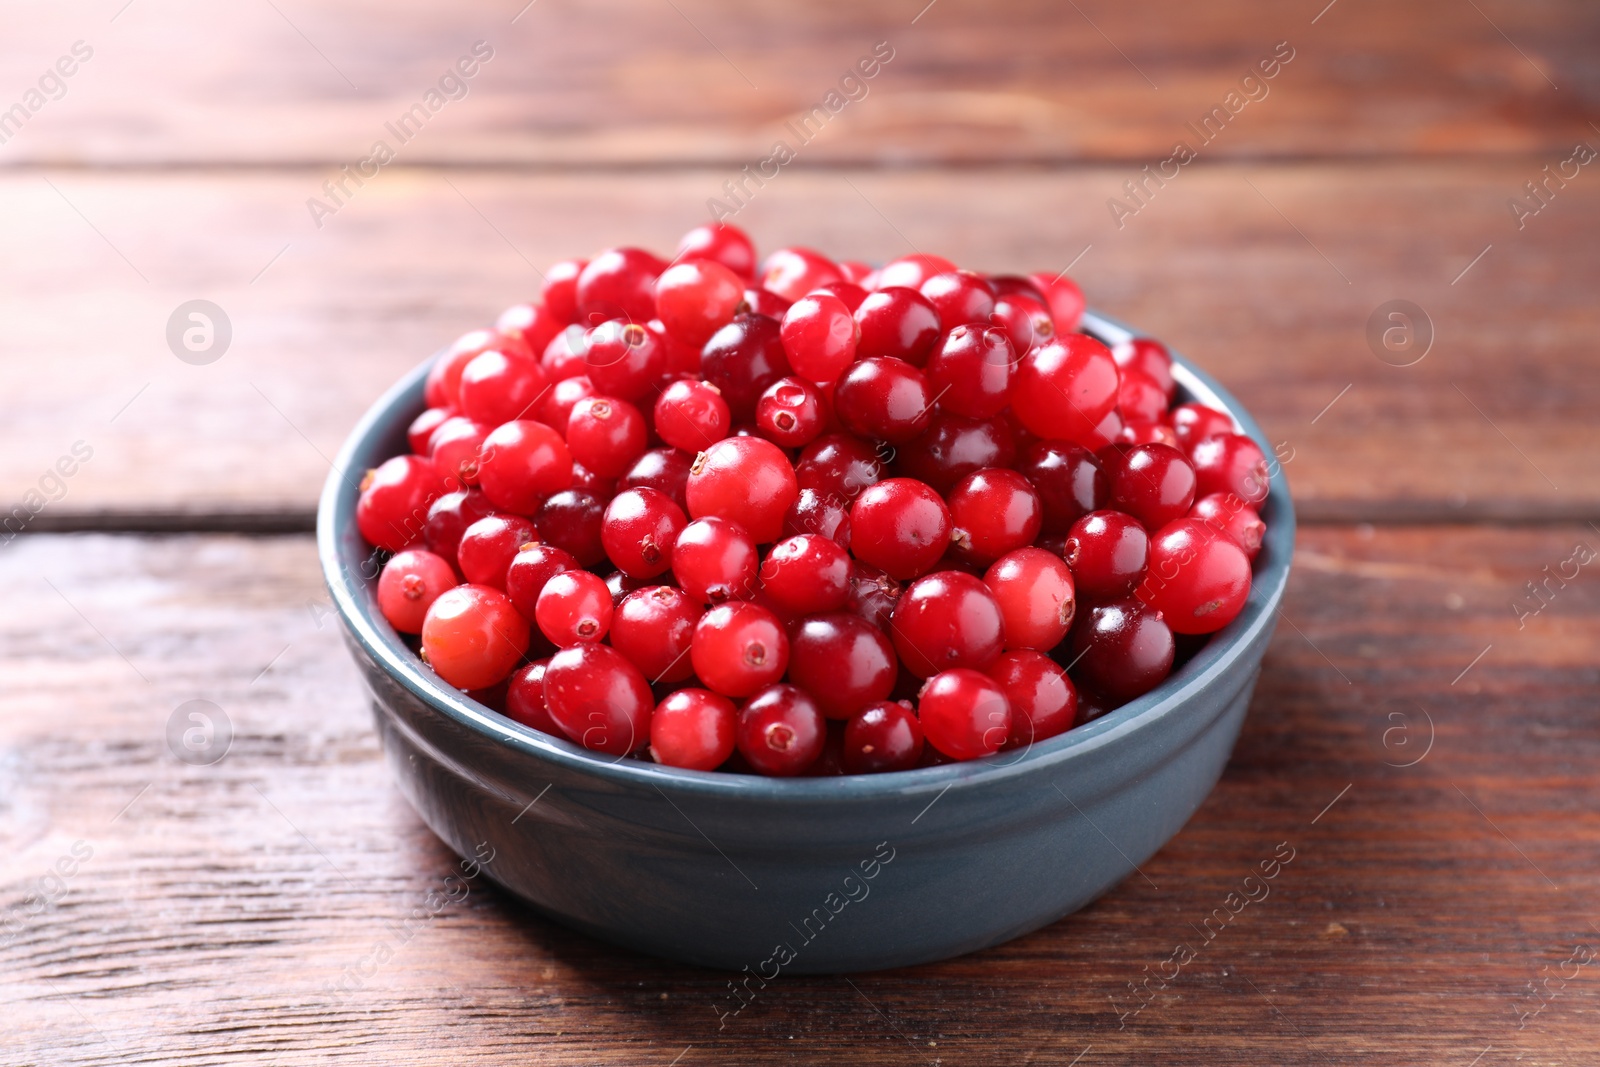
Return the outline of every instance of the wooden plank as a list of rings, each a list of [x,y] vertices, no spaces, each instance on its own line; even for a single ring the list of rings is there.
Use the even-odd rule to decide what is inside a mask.
[[[1236,755],[1217,790],[1188,827],[1135,877],[1080,914],[1008,945],[948,963],[852,978],[787,978],[718,1031],[727,976],[632,956],[533,918],[484,885],[442,908],[346,997],[328,991],[451,873],[455,862],[395,793],[320,587],[310,538],[27,536],[0,555],[11,610],[0,616],[1,900],[15,937],[0,937],[0,997],[8,1010],[4,1063],[300,1064],[345,1054],[370,1062],[711,1063],[1103,1063],[1287,1065],[1339,1063],[1591,1063],[1600,1055],[1592,965],[1571,964],[1577,945],[1595,950],[1600,820],[1592,803],[1600,748],[1593,727],[1600,593],[1588,566],[1519,629],[1511,604],[1528,582],[1600,535],[1585,526],[1542,529],[1443,528],[1315,529],[1303,533],[1289,600]],[[163,734],[173,709],[192,698],[218,703],[235,732],[228,754],[210,767],[178,763]],[[1193,928],[1285,841],[1295,853],[1270,890],[1207,943]],[[1158,971],[1182,943],[1197,956],[1140,1011],[1129,986]],[[73,873],[43,887],[50,902],[35,916],[18,911],[61,857]]]
[[[1587,372],[1600,319],[1588,283],[1600,267],[1595,241],[1577,239],[1600,219],[1600,183],[1575,179],[1518,231],[1505,201],[1538,167],[1528,160],[1461,167],[1447,164],[1203,166],[1183,173],[1117,228],[1105,206],[1129,171],[1115,166],[1062,172],[1008,169],[929,173],[793,173],[768,186],[736,217],[768,248],[785,239],[879,261],[921,247],[993,271],[1072,267],[1095,305],[1184,349],[1237,394],[1282,448],[1292,486],[1308,518],[1352,521],[1587,518],[1600,514],[1600,466],[1593,462],[1600,379]],[[537,266],[623,241],[669,250],[722,180],[721,171],[526,175],[399,169],[385,172],[317,230],[304,207],[321,174],[97,175],[61,171],[0,177],[0,201],[20,255],[0,266],[0,410],[0,486],[8,510],[46,482],[37,529],[128,521],[148,530],[168,519],[273,527],[279,514],[304,525],[331,457],[361,412],[388,384],[438,346],[538,290]],[[231,348],[205,367],[180,362],[166,344],[166,323],[180,304],[199,297],[219,303],[233,323]],[[1413,367],[1382,362],[1368,345],[1368,319],[1396,297],[1422,305],[1437,339]],[[80,440],[94,453],[60,489],[44,473]]]
[[[1583,92],[1600,35],[1600,13],[1580,0],[1524,5],[1426,0],[1400,5],[1354,0],[1269,6],[1240,0],[1195,4],[1005,2],[867,5],[840,0],[778,8],[699,0],[670,4],[625,0],[581,4],[512,0],[440,5],[419,0],[219,5],[190,0],[32,5],[10,17],[0,59],[10,106],[80,40],[94,55],[0,152],[0,165],[353,162],[480,40],[495,51],[462,98],[443,105],[416,139],[398,148],[404,162],[572,164],[755,163],[769,155],[786,122],[812,109],[881,41],[895,57],[800,155],[810,164],[1160,159],[1282,42],[1293,59],[1204,151],[1219,158],[1551,152],[1593,135]]]

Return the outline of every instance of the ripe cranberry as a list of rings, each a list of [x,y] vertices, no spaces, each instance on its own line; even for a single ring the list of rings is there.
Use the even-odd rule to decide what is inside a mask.
[[[696,626],[691,646],[691,659],[695,673],[709,688],[726,696],[746,697],[782,678],[788,665],[789,643],[782,625],[771,611],[754,604],[736,601],[718,605],[703,615]]]
[[[940,411],[935,413],[926,431],[897,449],[896,470],[898,474],[925,482],[941,494],[947,493],[964,477],[979,469],[1011,466],[1016,454],[1011,434],[1003,421],[996,419],[975,419]]]
[[[719,329],[731,320],[743,298],[744,283],[740,276],[726,266],[711,259],[691,259],[674,264],[661,274],[655,283],[655,304],[657,314],[666,332],[683,343],[699,349]]]
[[[571,412],[580,401],[597,393],[593,385],[585,374],[555,381],[539,409],[540,420],[564,433],[570,419]]]
[[[730,437],[713,445],[698,456],[691,469],[686,492],[691,517],[717,516],[728,519],[742,526],[758,544],[776,541],[782,534],[784,516],[799,493],[794,470],[782,450],[767,440],[755,437]]]
[[[545,272],[541,295],[544,305],[559,323],[576,323],[579,316],[577,302],[577,283],[586,262],[581,260],[563,260],[549,267]]]
[[[513,558],[523,546],[535,541],[537,536],[533,524],[521,516],[496,514],[478,520],[466,529],[458,545],[457,562],[462,574],[469,583],[505,590],[507,571]]]
[[[549,661],[542,659],[515,670],[510,677],[506,695],[504,715],[523,725],[557,737],[565,736],[556,722],[550,715],[544,699],[544,674]]]
[[[824,497],[810,489],[802,489],[784,519],[784,535],[814,534],[829,538],[846,549],[850,546],[849,513],[839,497]]]
[[[720,391],[736,422],[746,422],[753,418],[757,402],[767,387],[790,372],[790,367],[782,345],[779,320],[763,314],[747,314],[741,313],[712,336],[703,349],[701,364],[703,377]]]
[[[680,379],[669,384],[658,397],[654,407],[654,428],[661,439],[672,447],[695,453],[726,437],[732,421],[728,406],[715,386],[703,381]]]
[[[1042,511],[1040,499],[1026,478],[1014,471],[1003,469],[983,469],[967,475],[951,491],[947,500],[952,525],[951,544],[957,554],[974,562],[987,564],[1014,550],[1033,543],[1040,530]]]
[[[885,357],[898,358],[919,367],[924,363],[941,334],[939,316],[933,305],[914,288],[888,287],[868,295],[853,314],[859,333],[856,349],[859,358]]]
[[[938,315],[941,329],[947,334],[963,324],[986,324],[995,310],[995,292],[983,276],[968,270],[954,270],[935,275],[922,283],[918,290],[934,307]]]
[[[1125,422],[1114,443],[1119,447],[1146,444],[1160,444],[1179,449],[1178,439],[1172,428],[1163,422]]]
[[[997,752],[1007,742],[1012,726],[1012,710],[1004,691],[993,680],[976,670],[957,668],[937,673],[925,683],[919,694],[919,716],[927,743],[946,755],[958,760],[974,759]]]
[[[635,666],[608,645],[584,643],[560,650],[548,661],[543,682],[548,712],[568,738],[588,749],[620,757],[635,751],[648,742],[654,701],[646,679]]]
[[[848,434],[828,434],[816,439],[803,449],[795,467],[798,488],[812,490],[824,497],[836,497],[848,501],[881,478],[884,472],[880,455],[869,442]]]
[[[664,494],[681,509],[687,512],[686,486],[695,454],[674,448],[659,448],[646,451],[615,483],[616,491],[635,488],[654,489]]]
[[[867,706],[849,720],[845,727],[842,756],[843,771],[849,774],[877,773],[911,769],[917,766],[923,752],[924,740],[920,721],[903,703],[882,701]]]
[[[464,531],[476,521],[493,513],[493,505],[479,489],[467,489],[444,494],[431,505],[422,531],[428,549],[453,564],[457,561],[458,548]]]
[[[766,776],[787,777],[801,774],[813,765],[822,754],[827,736],[825,720],[808,694],[793,685],[771,685],[755,695],[739,713],[736,734],[736,742],[739,752],[756,772]]]
[[[1070,442],[1052,440],[1036,442],[1025,451],[1018,467],[1039,495],[1043,511],[1042,530],[1064,535],[1083,514],[1106,507],[1110,497],[1110,483],[1092,451]]]
[[[491,349],[475,357],[462,372],[459,391],[462,413],[467,417],[490,426],[496,426],[509,421],[530,417],[548,387],[547,377],[537,361],[526,357],[514,357]]]
[[[929,384],[942,408],[956,414],[977,418],[989,418],[997,415],[1005,408],[1017,358],[1005,331],[995,326],[959,325],[949,331],[935,350],[925,369]]]
[[[1269,469],[1264,454],[1250,437],[1236,433],[1224,433],[1209,437],[1193,445],[1190,454],[1196,475],[1198,494],[1232,493],[1248,504],[1258,504],[1268,496],[1270,481]]]
[[[1007,748],[1024,748],[1058,735],[1075,725],[1078,713],[1078,700],[1076,688],[1064,670],[1050,658],[1036,651],[1020,650],[1005,652],[987,672],[1005,694],[1013,714]]]
[[[1064,557],[1072,572],[1077,593],[1086,600],[1100,600],[1125,596],[1132,591],[1144,572],[1148,558],[1149,538],[1144,528],[1131,516],[1118,511],[1102,510],[1088,513],[1072,525],[1066,541]]]
[[[461,416],[454,416],[441,423],[430,438],[428,449],[429,458],[440,479],[452,488],[477,485],[479,481],[480,452],[484,441],[493,427]]]
[[[460,336],[433,365],[425,383],[425,401],[429,407],[459,406],[459,379],[466,365],[481,352],[511,344],[520,355],[522,346],[494,330],[478,329]]]
[[[420,634],[427,610],[439,595],[458,584],[456,574],[447,560],[425,549],[407,549],[395,555],[384,565],[377,584],[377,602],[384,617],[399,633]]]
[[[792,631],[788,669],[790,680],[809,693],[827,718],[846,720],[868,705],[888,698],[895,684],[897,669],[893,648],[884,632],[857,614],[845,612],[814,615],[799,622]]]
[[[1133,338],[1118,343],[1111,348],[1112,354],[1120,369],[1125,373],[1132,371],[1142,372],[1157,383],[1169,404],[1175,393],[1176,385],[1172,373],[1172,359],[1164,344],[1149,338]]]
[[[1145,371],[1122,367],[1121,371],[1117,407],[1125,421],[1152,422],[1159,420],[1165,415],[1169,399],[1159,383]]]
[[[408,446],[416,454],[426,456],[429,450],[429,445],[433,432],[445,421],[456,414],[453,408],[443,407],[431,407],[426,409],[413,420],[407,431]]]
[[[548,425],[530,420],[517,420],[500,425],[483,439],[478,466],[479,479],[485,494],[497,507],[520,514],[532,514],[546,497],[571,485],[574,456],[560,435]]]
[[[1153,689],[1170,674],[1174,653],[1173,634],[1160,614],[1130,597],[1093,605],[1080,612],[1070,636],[1066,658],[1072,665],[1072,674],[1088,689],[1118,707]]]
[[[933,398],[927,378],[914,365],[892,357],[874,357],[855,362],[838,382],[834,393],[835,413],[841,424],[858,435],[897,443],[911,440],[926,429],[930,421]]]
[[[851,508],[851,548],[857,558],[881,569],[894,578],[905,580],[923,574],[943,556],[951,537],[951,515],[944,502],[929,486],[911,479],[893,478],[873,484],[860,494]]]
[[[761,435],[785,448],[801,448],[820,434],[826,421],[825,402],[819,389],[810,382],[793,376],[780,379],[765,391],[758,403],[756,413],[756,428]]]
[[[604,506],[601,500],[585,492],[574,490],[566,490],[555,494],[545,501],[535,516],[535,523],[544,541],[571,554],[584,567],[594,566],[605,560],[605,552],[600,533],[602,527]]]
[[[1123,454],[1110,449],[1102,458],[1111,487],[1111,506],[1134,516],[1149,530],[1155,530],[1186,514],[1194,502],[1196,490],[1196,471],[1178,450],[1162,444],[1135,445]]]
[[[819,286],[809,292],[807,296],[825,295],[835,297],[841,301],[852,315],[869,294],[868,290],[853,282],[847,280]],[[840,263],[841,269],[845,269],[845,264]],[[852,328],[852,338],[855,333]]]
[[[1004,619],[1005,648],[1049,651],[1063,640],[1070,628],[1076,609],[1075,585],[1070,570],[1062,558],[1042,548],[1024,547],[1004,555],[990,566],[984,576],[984,582],[997,602]]]
[[[580,323],[592,326],[610,319],[618,318],[642,324],[655,316],[654,285],[665,264],[649,252],[634,248],[615,248],[603,252],[584,267],[577,280],[576,297]]]
[[[885,633],[890,629],[893,612],[903,592],[901,583],[878,568],[857,560],[852,564],[849,609]]]
[[[1169,414],[1169,420],[1177,436],[1180,449],[1186,452],[1192,452],[1193,448],[1202,441],[1215,435],[1234,432],[1235,428],[1231,417],[1225,413],[1198,403],[1188,402],[1174,407]]]
[[[755,592],[759,558],[755,544],[743,527],[727,519],[708,517],[689,522],[678,535],[671,557],[674,575],[683,590],[698,603],[718,603],[730,599],[741,600],[750,598]]]
[[[667,371],[667,354],[664,346],[645,324],[610,319],[590,329],[584,359],[584,372],[600,393],[634,403],[640,403],[650,395],[654,386]]]
[[[792,303],[808,292],[822,285],[844,280],[843,274],[832,260],[811,249],[799,247],[778,249],[770,254],[762,264],[761,286]]]
[[[443,494],[445,487],[436,469],[425,459],[411,454],[390,458],[363,477],[356,509],[356,522],[361,535],[370,544],[394,553],[420,541],[431,504]]]
[[[547,581],[536,599],[535,620],[541,632],[558,647],[568,647],[583,642],[597,642],[603,639],[609,630],[614,611],[613,599],[605,581],[591,572],[572,569],[558,572]]]
[[[574,324],[566,327],[548,342],[540,357],[540,364],[549,381],[554,383],[585,374],[587,369],[585,361],[587,356],[589,331],[580,325]]]
[[[529,644],[529,626],[501,591],[471,584],[457,586],[442,593],[429,607],[421,631],[422,657],[446,683],[464,690],[485,689],[502,681],[517,664]]]
[[[603,477],[615,478],[624,473],[648,447],[648,429],[644,417],[634,405],[625,400],[606,396],[592,396],[579,401],[573,409],[567,425],[567,443],[572,459]]]
[[[768,317],[781,322],[791,302],[765,289],[757,287],[746,287],[743,298],[736,314],[756,314]]]
[[[943,571],[925,576],[910,585],[894,610],[890,632],[904,668],[921,678],[952,668],[963,667],[984,670],[999,656],[1004,646],[1004,619],[995,597],[978,577],[956,571]]]
[[[671,567],[673,546],[687,522],[684,512],[664,494],[649,488],[624,489],[610,501],[604,514],[601,531],[602,543],[610,560],[627,576],[638,579],[653,578],[667,571]]]
[[[741,229],[729,223],[719,221],[697,226],[684,235],[678,245],[674,261],[709,260],[719,263],[748,281],[754,274],[756,260],[753,243]]]
[[[877,289],[882,290],[891,287],[903,287],[916,290],[931,277],[957,269],[956,264],[940,256],[920,253],[915,253],[889,262],[878,272]]]
[[[700,606],[683,590],[669,586],[651,586],[628,592],[616,605],[610,629],[610,643],[639,668],[653,684],[682,682],[692,676],[693,668],[689,653],[695,625],[701,614]]]
[[[1136,592],[1140,600],[1161,612],[1173,632],[1189,634],[1211,633],[1224,627],[1238,615],[1247,600],[1251,585],[1250,561],[1242,548],[1198,519],[1183,518],[1160,529],[1152,539],[1148,569]]]
[[[832,384],[856,358],[857,331],[851,308],[837,296],[829,292],[815,291],[801,297],[786,310],[782,319],[780,335],[791,368],[801,377],[820,385]]]
[[[496,320],[495,329],[506,336],[519,339],[536,358],[548,343],[566,324],[565,320],[560,321],[541,303],[520,303],[507,308]]]
[[[1232,493],[1215,493],[1199,498],[1191,510],[1190,517],[1197,519],[1233,540],[1252,561],[1259,552],[1267,528],[1256,510]]]
[[[614,495],[617,489],[616,480],[603,477],[574,462],[572,488],[586,492],[603,499]]]
[[[1098,426],[1112,413],[1117,400],[1118,372],[1108,350],[1099,342],[1082,334],[1064,334],[1031,352],[1019,362],[1011,395],[1012,409],[1027,429],[1041,437],[1087,443],[1095,437]]]
[[[704,689],[686,688],[670,694],[657,705],[650,725],[650,753],[656,762],[663,765],[703,771],[713,770],[725,763],[735,750],[738,712],[731,700]]]
[[[763,591],[780,608],[797,616],[837,610],[845,605],[849,597],[850,560],[846,551],[830,538],[814,534],[802,534],[779,541],[770,551],[759,572]]]
[[[1015,352],[1026,353],[1036,345],[1047,344],[1055,335],[1055,328],[1048,310],[1040,300],[1021,294],[1010,294],[997,299],[989,321],[1004,330]]]
[[[1086,301],[1080,287],[1070,278],[1063,274],[1057,275],[1038,273],[1029,276],[1029,280],[1043,297],[1050,312],[1057,335],[1068,334],[1077,329],[1086,306]]]
[[[580,568],[577,559],[564,550],[545,543],[534,541],[523,544],[512,558],[505,572],[505,591],[515,607],[530,622],[535,620],[537,599],[549,579],[561,571]]]

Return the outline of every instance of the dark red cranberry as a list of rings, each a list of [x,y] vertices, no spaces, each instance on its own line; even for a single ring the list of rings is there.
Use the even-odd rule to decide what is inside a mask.
[[[743,299],[736,314],[755,314],[781,321],[791,302],[765,289],[757,287],[748,287],[744,290]]]
[[[704,379],[719,389],[736,423],[753,420],[759,397],[774,382],[791,372],[783,347],[778,320],[762,314],[738,314],[730,323],[716,332],[706,344],[702,354],[701,368]]]
[[[886,634],[890,628],[893,613],[903,592],[902,584],[878,568],[857,560],[852,563],[849,609]]]
[[[1109,449],[1101,458],[1111,487],[1111,506],[1134,516],[1149,530],[1153,531],[1186,514],[1194,502],[1196,491],[1196,470],[1178,450],[1162,444],[1136,445],[1119,454]]]
[[[838,497],[824,497],[810,489],[803,489],[784,518],[784,535],[815,534],[829,538],[847,550],[850,545],[849,513],[844,503]]]
[[[510,562],[505,575],[505,591],[515,607],[530,622],[534,621],[538,596],[550,578],[561,571],[579,568],[578,560],[568,552],[549,544],[535,541],[523,544]]]
[[[735,750],[738,712],[731,700],[704,689],[686,688],[670,694],[658,704],[651,718],[650,752],[656,762],[668,766],[705,771],[713,770],[725,763]]]
[[[818,438],[804,448],[795,466],[798,488],[813,490],[820,495],[849,501],[864,489],[880,480],[884,473],[883,459],[871,443],[849,434],[829,434]]]
[[[1118,511],[1100,510],[1085,515],[1072,526],[1066,541],[1064,557],[1072,572],[1078,596],[1085,600],[1100,600],[1125,596],[1132,591],[1144,573],[1148,557],[1149,535],[1134,517]]]
[[[637,666],[653,684],[682,682],[693,675],[689,652],[695,626],[701,614],[700,605],[683,590],[669,586],[651,586],[628,592],[616,605],[610,628],[610,644]]]
[[[1012,466],[1016,454],[1011,435],[1003,421],[995,419],[973,419],[940,411],[935,413],[926,432],[896,449],[896,474],[925,482],[942,494],[946,494],[964,477],[979,469]]]
[[[555,653],[545,670],[544,689],[547,711],[568,738],[586,748],[615,756],[624,756],[648,744],[654,700],[644,675],[631,662],[607,645],[585,642]]]
[[[514,671],[510,677],[506,696],[504,713],[510,718],[526,726],[557,737],[565,737],[564,733],[549,713],[544,696],[544,676],[549,660],[541,659]]]
[[[851,550],[857,558],[903,580],[916,577],[935,565],[944,554],[951,537],[951,516],[943,500],[929,486],[911,479],[893,478],[871,485],[857,497],[851,509]]]
[[[471,524],[493,513],[495,507],[479,489],[467,489],[444,494],[430,506],[423,530],[424,539],[428,549],[455,565],[461,537]]]
[[[693,453],[673,448],[651,449],[641,455],[616,483],[617,491],[636,488],[649,488],[663,493],[679,507],[687,512],[687,482],[694,457]]]
[[[535,516],[535,523],[542,540],[571,554],[584,567],[597,565],[606,559],[601,534],[605,504],[595,496],[579,491],[567,490],[555,494],[545,501]]]
[[[994,310],[995,294],[989,283],[982,275],[966,270],[956,270],[935,275],[923,282],[919,289],[920,294],[933,305],[938,315],[941,329],[948,333],[962,325],[987,323]]]
[[[984,670],[999,656],[1004,646],[1003,617],[995,597],[980,579],[958,571],[940,571],[912,582],[896,606],[890,630],[903,667],[922,678],[947,669],[963,667]]]
[[[757,693],[740,711],[735,739],[739,751],[758,773],[769,776],[794,776],[806,771],[822,753],[826,736],[825,721],[815,704],[805,692],[792,685],[772,685]]]
[[[926,742],[943,753],[957,760],[975,759],[999,751],[1009,738],[1013,715],[1005,693],[992,679],[976,670],[957,667],[930,677],[919,693],[918,711]]]
[[[952,525],[951,545],[954,552],[974,562],[985,565],[1016,549],[1032,544],[1040,530],[1042,510],[1039,498],[1028,481],[1019,473],[1005,469],[984,469],[969,474],[951,490],[947,500]]]
[[[987,672],[1005,694],[1013,712],[1008,748],[1025,748],[1064,732],[1077,723],[1078,698],[1075,686],[1060,665],[1041,653],[1029,650],[1005,652]]]
[[[624,573],[633,578],[653,578],[666,572],[671,567],[673,546],[688,520],[684,512],[663,493],[649,488],[624,489],[610,501],[604,514],[601,532],[602,542],[611,561]]]
[[[621,319],[642,324],[655,316],[654,284],[666,265],[651,253],[635,248],[615,248],[603,252],[584,267],[577,280],[576,299],[581,323],[592,326],[610,319]]]
[[[882,288],[866,297],[853,314],[860,334],[855,351],[860,358],[884,357],[900,359],[917,366],[923,365],[941,334],[939,316],[933,305],[914,288]]]
[[[1063,656],[1071,666],[1070,673],[1090,690],[1108,699],[1114,705],[1124,704],[1156,687],[1171,671],[1174,653],[1173,634],[1161,615],[1135,599],[1127,598],[1090,606],[1079,613]]]
[[[838,720],[848,719],[869,704],[889,698],[897,676],[895,653],[885,633],[856,613],[836,612],[807,617],[795,626],[790,640],[789,679],[810,693],[825,715]]]
[[[1160,529],[1152,539],[1146,573],[1135,592],[1139,599],[1159,611],[1174,632],[1189,634],[1213,633],[1230,623],[1244,607],[1251,587],[1250,562],[1244,551],[1228,537],[1196,519],[1182,518]]]
[[[1012,294],[997,299],[990,319],[993,324],[1004,330],[1015,352],[1024,354],[1037,345],[1047,344],[1055,335],[1055,329],[1049,311],[1041,301],[1022,294]]]
[[[999,414],[1006,406],[1017,357],[1004,330],[994,326],[959,325],[946,334],[926,364],[925,373],[936,400],[944,410],[974,418],[990,418]]]
[[[842,760],[844,772],[850,774],[877,773],[911,769],[917,766],[923,752],[924,740],[920,722],[914,713],[901,703],[882,701],[867,706],[849,720],[844,730]]]
[[[838,382],[834,395],[835,414],[841,424],[858,435],[896,443],[908,441],[924,431],[930,422],[933,397],[927,378],[916,367],[904,361],[888,357],[875,357],[855,362]]]
[[[730,697],[748,696],[777,681],[788,667],[789,643],[782,624],[771,611],[753,603],[734,601],[716,606],[702,616],[697,624],[691,645],[691,658],[695,673],[710,689]]]
[[[819,286],[806,295],[826,295],[835,297],[842,301],[852,315],[869,294],[868,290],[855,282],[846,280]],[[840,268],[844,269],[846,264],[841,263]]]
[[[1087,449],[1066,441],[1051,440],[1036,442],[1023,453],[1018,468],[1034,487],[1040,498],[1043,511],[1042,531],[1065,534],[1083,514],[1106,507],[1110,498],[1110,483],[1093,453]]]

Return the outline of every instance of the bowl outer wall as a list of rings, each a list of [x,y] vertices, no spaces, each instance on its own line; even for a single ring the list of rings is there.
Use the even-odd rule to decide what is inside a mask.
[[[420,405],[426,364],[409,374],[370,410],[345,446],[325,490],[319,515],[319,549],[331,595],[370,687],[381,734],[403,790],[432,828],[463,856],[485,843],[496,851],[489,875],[559,920],[609,939],[674,958],[736,968],[768,959],[772,945],[803,916],[851,891],[870,895],[834,916],[828,936],[806,941],[787,972],[847,970],[932,960],[1004,940],[1080,907],[1130,873],[1180,828],[1216,782],[1238,732],[1287,576],[1295,523],[1281,467],[1264,510],[1269,528],[1248,603],[1241,615],[1157,690],[1097,720],[1017,754],[890,775],[791,780],[678,770],[632,760],[611,762],[512,722],[437,682],[381,619],[361,567],[368,554],[354,527],[355,480],[339,472],[362,470],[404,449],[404,427]],[[1186,396],[1223,408],[1271,455],[1270,443],[1227,393],[1176,355],[1175,373]],[[1131,333],[1119,323],[1091,313],[1085,327],[1109,343]],[[864,883],[862,863],[879,875]],[[840,880],[854,869],[853,891]]]

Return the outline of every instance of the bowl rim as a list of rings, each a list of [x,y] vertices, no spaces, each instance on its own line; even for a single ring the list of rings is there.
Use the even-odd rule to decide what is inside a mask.
[[[521,755],[620,786],[649,788],[705,798],[844,804],[866,799],[940,794],[956,786],[988,785],[1086,759],[1162,722],[1235,666],[1262,633],[1274,625],[1290,569],[1296,522],[1282,464],[1272,462],[1269,497],[1262,508],[1270,513],[1262,563],[1253,574],[1251,594],[1239,616],[1154,690],[1096,719],[1018,752],[1003,752],[981,759],[882,774],[786,778],[681,769],[628,758],[605,759],[572,743],[516,723],[446,684],[423,665],[376,612],[375,599],[340,557],[341,530],[353,521],[357,487],[344,473],[413,406],[436,354],[403,376],[366,411],[342,446],[324,485],[317,516],[317,549],[325,584],[348,635],[392,679],[429,708],[495,744],[508,746]],[[1179,389],[1196,401],[1222,410],[1271,457],[1276,453],[1256,422],[1227,390],[1176,350],[1170,348]],[[1109,346],[1142,335],[1116,319],[1088,309],[1079,328]]]

